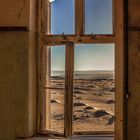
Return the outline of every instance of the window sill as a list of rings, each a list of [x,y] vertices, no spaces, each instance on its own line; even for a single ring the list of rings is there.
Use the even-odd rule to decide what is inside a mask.
[[[112,136],[74,136],[69,140],[114,140],[114,137]],[[43,137],[39,136],[41,137],[35,137],[23,139],[17,139],[20,140],[68,140],[70,139],[61,138],[47,137]]]

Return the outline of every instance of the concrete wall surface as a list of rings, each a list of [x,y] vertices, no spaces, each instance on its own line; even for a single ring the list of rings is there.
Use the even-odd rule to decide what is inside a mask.
[[[16,137],[14,136],[23,135],[27,135],[27,106],[28,82],[28,34],[26,33],[19,33],[13,32],[15,33],[5,32],[0,32],[0,100],[1,98],[0,105],[0,139],[3,140],[13,139]]]
[[[35,40],[34,40],[36,35],[30,34],[27,32],[0,32],[0,140],[15,140],[15,138],[22,137],[30,136],[35,134],[36,132],[36,77],[36,49]]]

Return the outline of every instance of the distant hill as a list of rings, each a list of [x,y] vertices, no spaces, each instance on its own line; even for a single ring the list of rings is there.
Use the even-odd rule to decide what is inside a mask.
[[[90,70],[88,71],[75,71],[74,74],[74,78],[77,79],[114,79],[115,75],[114,71],[110,70],[91,70],[93,71]],[[64,71],[52,71],[51,76],[54,77],[64,77],[65,73]]]

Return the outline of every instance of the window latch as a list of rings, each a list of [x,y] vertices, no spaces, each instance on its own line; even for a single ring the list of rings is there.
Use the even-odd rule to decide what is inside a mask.
[[[91,35],[91,39],[96,39],[96,37],[92,32]]]
[[[62,36],[63,40],[66,40],[66,36],[63,31]]]

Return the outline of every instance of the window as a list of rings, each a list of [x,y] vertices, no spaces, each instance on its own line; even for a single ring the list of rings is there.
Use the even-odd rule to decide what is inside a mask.
[[[124,122],[119,120],[124,117],[123,110],[124,84],[118,81],[124,80],[123,73],[124,69],[123,66],[123,49],[119,50],[123,45],[123,21],[120,20],[114,24],[114,17],[116,22],[119,18],[118,11],[115,18],[114,10],[119,4],[115,5],[113,0],[68,0],[68,3],[64,0],[55,0],[51,2],[47,0],[44,0],[44,12],[43,21],[44,26],[42,26],[43,30],[42,46],[40,56],[40,72],[41,76],[40,81],[41,88],[40,86],[39,117],[40,126],[39,128],[39,132],[63,135],[67,137],[71,136],[74,134],[114,134],[114,122],[116,117],[115,129],[119,127],[123,128]],[[123,133],[123,129],[115,131],[115,135],[120,132]],[[122,100],[118,103],[117,101],[116,107],[114,107],[116,100],[119,101],[120,97]],[[121,53],[121,58],[114,57],[120,53]],[[117,111],[119,107],[123,107],[121,111]],[[121,34],[122,39],[118,39]],[[119,90],[121,94],[117,94]],[[122,63],[119,63],[121,59]]]

